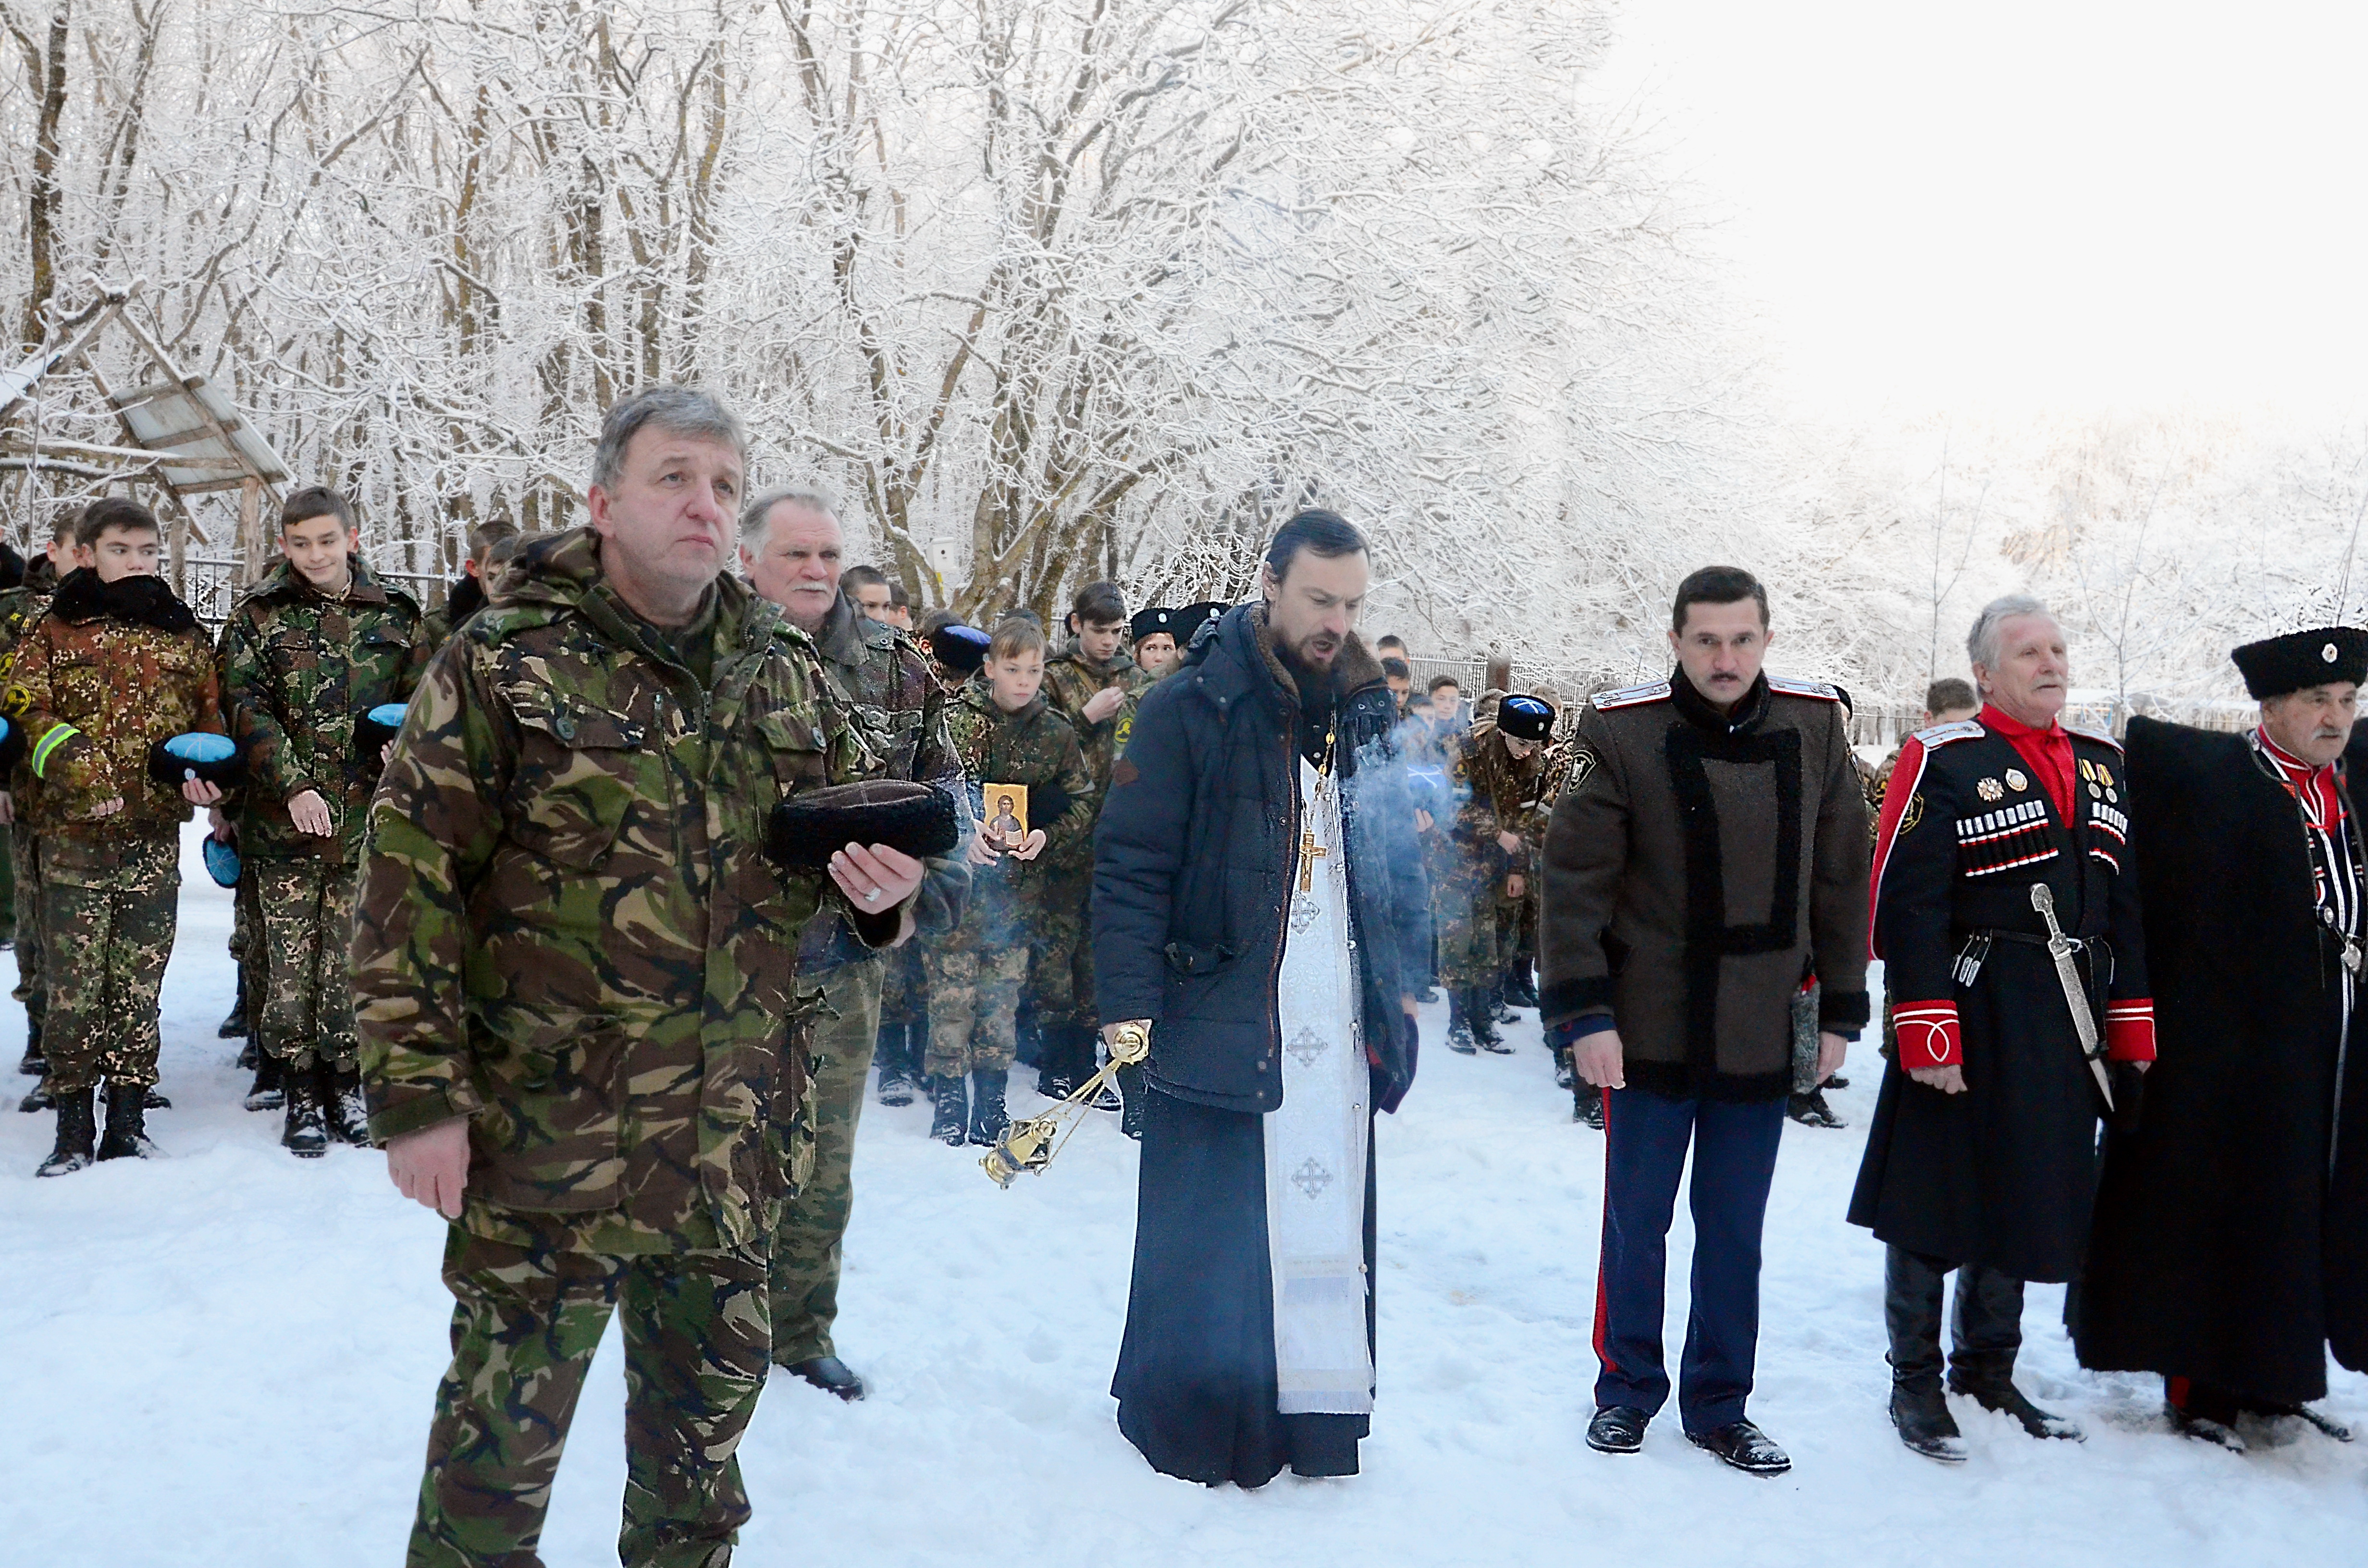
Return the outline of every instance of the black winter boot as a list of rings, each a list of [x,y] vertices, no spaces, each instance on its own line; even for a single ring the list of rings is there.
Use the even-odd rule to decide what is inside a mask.
[[[284,1067],[279,1059],[262,1053],[255,1063],[255,1078],[244,1101],[244,1108],[250,1112],[281,1108],[284,1102],[283,1083]]]
[[[993,1071],[974,1071],[972,1075],[972,1098],[968,1142],[974,1146],[993,1146],[999,1142],[1010,1124],[1005,1103],[1008,1074],[1004,1070]]]
[[[1575,1076],[1572,1086],[1574,1100],[1574,1119],[1600,1131],[1605,1126],[1603,1090]]]
[[[1146,1097],[1149,1090],[1140,1063],[1121,1067],[1116,1076],[1123,1101],[1120,1130],[1129,1139],[1141,1142]]]
[[[156,1151],[146,1134],[144,1123],[146,1096],[142,1093],[130,1092],[142,1086],[124,1085],[126,1092],[109,1095],[105,1127],[96,1155],[100,1162],[127,1157],[146,1158]]]
[[[1552,1047],[1555,1068],[1555,1081],[1558,1087],[1567,1091],[1577,1087],[1577,1082],[1569,1047],[1565,1046]]]
[[[1821,1087],[1804,1094],[1788,1095],[1787,1115],[1790,1119],[1808,1127],[1826,1129],[1847,1128],[1848,1122],[1830,1108]]]
[[[218,1027],[218,1038],[226,1039],[248,1038],[251,1032],[247,1013],[248,995],[245,967],[242,962],[237,967],[236,990],[232,1008]]]
[[[2036,1406],[2013,1384],[2012,1376],[2020,1346],[2024,1282],[1993,1268],[1968,1266],[1959,1270],[1953,1309],[1948,1383],[1952,1392],[1970,1395],[1987,1410],[2009,1415],[2034,1438],[2085,1440],[2085,1433],[2076,1422]]]
[[[1520,1022],[1519,1015],[1507,1004],[1507,994],[1501,971],[1497,980],[1486,988],[1487,1016],[1494,1023],[1502,1024]]]
[[[58,1176],[82,1169],[94,1162],[95,1120],[93,1090],[85,1089],[57,1098],[57,1130],[54,1152],[37,1168],[38,1176]]]
[[[939,1074],[932,1079],[935,1112],[928,1136],[951,1146],[960,1146],[966,1142],[968,1133],[968,1111],[965,1078],[958,1074]]]
[[[1536,1008],[1540,1004],[1532,970],[1528,960],[1524,959],[1507,969],[1504,988],[1506,1001],[1513,1007]]]
[[[1890,1417],[1904,1445],[1913,1452],[1942,1463],[1964,1463],[1970,1455],[1949,1409],[1940,1378],[1934,1374],[1921,1374],[1909,1380],[1895,1377],[1890,1402]]]
[[[1466,1002],[1467,993],[1462,990],[1452,990],[1449,994],[1450,1016],[1448,1036],[1449,1048],[1454,1052],[1469,1055],[1475,1054],[1477,1050],[1474,1030],[1467,1014]]]
[[[142,1093],[143,1109],[153,1110],[172,1108],[172,1101],[152,1085],[144,1086]],[[103,1081],[99,1089],[99,1099],[105,1103],[111,1103],[114,1096],[115,1086],[111,1081]]]
[[[26,1048],[18,1064],[18,1073],[39,1078],[46,1074],[48,1065],[41,1045],[40,1026],[28,1020]]]
[[[328,1132],[338,1141],[355,1147],[371,1147],[372,1142],[368,1127],[369,1114],[358,1064],[337,1068],[324,1061],[316,1062],[317,1088]]]
[[[1512,1049],[1497,1030],[1498,1012],[1493,990],[1484,988],[1468,993],[1467,1012],[1471,1020],[1473,1039],[1479,1049],[1494,1054],[1511,1054]],[[1512,1017],[1508,1013],[1505,1022]]]
[[[263,1054],[258,1044],[250,1037],[242,1048],[236,1059],[235,1065],[239,1070],[252,1072],[258,1066]]]
[[[909,1105],[914,1098],[913,1085],[905,1068],[905,1043],[910,1026],[899,1023],[882,1023],[875,1048],[875,1056],[879,1063],[878,1099],[882,1106],[900,1107]]]
[[[320,1092],[318,1068],[309,1067],[284,1074],[285,1114],[281,1142],[290,1153],[302,1158],[322,1158],[328,1145],[326,1117]]]

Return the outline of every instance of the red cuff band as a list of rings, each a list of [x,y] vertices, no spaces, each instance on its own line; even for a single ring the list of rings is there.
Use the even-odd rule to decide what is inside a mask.
[[[2118,1062],[2150,1062],[2156,1059],[2155,1028],[2151,999],[2110,1003],[2107,1009],[2105,1033],[2108,1060]]]
[[[1901,1068],[1907,1071],[1958,1065],[1963,1061],[1958,1011],[1953,1002],[1896,1003],[1892,1009]]]

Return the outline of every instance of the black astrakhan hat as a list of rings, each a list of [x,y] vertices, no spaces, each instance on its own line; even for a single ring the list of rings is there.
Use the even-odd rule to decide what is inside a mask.
[[[2299,631],[2250,643],[2233,650],[2231,657],[2242,674],[2249,695],[2256,700],[2265,700],[2334,681],[2359,685],[2368,680],[2368,630],[2338,627]]]
[[[1146,608],[1135,614],[1130,620],[1131,638],[1138,642],[1147,637],[1163,633],[1177,636],[1180,634],[1183,612],[1170,608]]]
[[[1497,710],[1496,725],[1507,737],[1542,743],[1551,738],[1556,714],[1555,708],[1543,699],[1527,694],[1510,694],[1501,699]]]
[[[960,825],[952,796],[925,782],[877,779],[808,790],[775,806],[768,824],[766,853],[776,866],[791,872],[826,869],[832,855],[848,844],[884,845],[916,858],[944,856],[960,842]]]
[[[949,670],[966,675],[975,673],[983,665],[992,642],[991,634],[962,622],[950,622],[928,634],[931,652],[939,664]]]

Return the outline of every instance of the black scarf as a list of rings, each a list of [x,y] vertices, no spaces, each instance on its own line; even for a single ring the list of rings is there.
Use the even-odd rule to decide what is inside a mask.
[[[450,585],[446,602],[447,614],[451,624],[456,628],[468,619],[486,604],[486,594],[481,579],[473,574],[465,574]]]
[[[61,581],[50,607],[51,615],[72,625],[102,619],[148,626],[170,633],[189,631],[199,625],[193,613],[175,594],[165,580],[154,575],[133,575],[103,584],[93,568],[76,568]]]

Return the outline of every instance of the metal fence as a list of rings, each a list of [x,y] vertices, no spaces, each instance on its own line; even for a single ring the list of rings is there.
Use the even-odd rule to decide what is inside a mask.
[[[246,589],[242,563],[234,558],[190,553],[184,558],[183,598],[209,631],[217,632]],[[408,591],[425,609],[433,609],[442,602],[448,579],[437,574],[390,570],[372,565],[371,571],[382,582]]]

